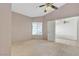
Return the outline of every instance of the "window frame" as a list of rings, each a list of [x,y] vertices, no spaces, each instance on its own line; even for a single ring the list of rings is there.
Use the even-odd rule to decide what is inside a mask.
[[[32,22],[32,29],[32,35],[43,35],[43,29],[42,31],[43,25],[43,23],[41,22]],[[37,29],[34,29],[33,28],[34,28],[34,24],[37,24],[35,28]],[[35,30],[36,30],[36,33],[33,32]],[[39,28],[39,26],[40,26],[40,27]]]

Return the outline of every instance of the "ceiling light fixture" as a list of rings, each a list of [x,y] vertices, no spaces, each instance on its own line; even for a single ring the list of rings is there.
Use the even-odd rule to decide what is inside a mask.
[[[47,3],[43,5],[38,6],[41,7],[45,7],[44,13],[45,12],[49,12],[53,10],[58,9],[57,7],[52,4],[54,3]]]

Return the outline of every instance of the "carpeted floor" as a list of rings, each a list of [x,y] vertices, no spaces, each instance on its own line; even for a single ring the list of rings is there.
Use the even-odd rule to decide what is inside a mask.
[[[45,40],[28,40],[30,41],[17,42],[13,43],[12,46],[11,55],[14,56],[79,56],[79,47],[67,45],[59,43],[49,42]]]

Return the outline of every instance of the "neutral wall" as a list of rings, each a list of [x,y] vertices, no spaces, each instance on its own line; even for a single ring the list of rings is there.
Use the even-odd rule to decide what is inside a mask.
[[[31,19],[28,17],[14,12],[12,12],[12,42],[19,41],[28,40],[32,39],[32,38],[31,31],[32,33],[31,28]]]
[[[77,40],[77,22],[79,18],[79,17],[71,17],[69,18],[64,18],[57,21],[56,22],[56,37],[62,39]],[[67,23],[65,23],[64,25],[63,20],[67,21]]]
[[[78,17],[78,22],[77,22],[77,38],[78,38],[78,42],[79,42],[79,17]],[[78,44],[79,44],[79,43]]]
[[[79,3],[68,3],[58,9],[44,16],[46,21],[47,19],[48,21],[51,20],[55,20],[63,18],[75,16],[79,16]]]
[[[48,37],[48,41],[55,41],[55,21],[48,21],[47,24],[47,29],[48,31],[47,30]]]
[[[0,5],[0,55],[10,55],[10,54],[11,48],[10,50],[11,46],[11,4],[4,3],[6,4],[3,3],[1,4]]]

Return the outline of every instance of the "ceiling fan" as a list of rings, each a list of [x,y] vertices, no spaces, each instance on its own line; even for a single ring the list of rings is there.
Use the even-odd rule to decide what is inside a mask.
[[[41,7],[47,7],[45,8],[44,12],[47,12],[48,10],[46,8],[51,7],[53,9],[59,9],[57,7],[52,4],[54,3],[46,3],[43,5],[38,6]]]

